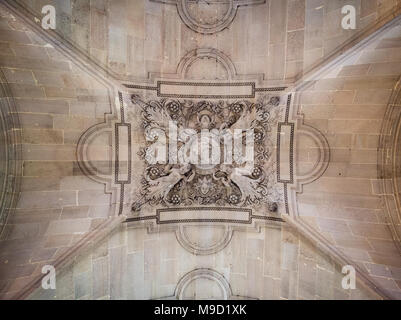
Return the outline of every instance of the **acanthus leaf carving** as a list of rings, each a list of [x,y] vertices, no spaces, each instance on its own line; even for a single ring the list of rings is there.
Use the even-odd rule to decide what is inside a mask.
[[[275,182],[275,167],[271,155],[272,144],[270,135],[272,122],[277,121],[280,111],[276,108],[278,99],[264,94],[255,102],[241,100],[232,102],[222,101],[213,102],[209,101],[200,101],[163,99],[144,102],[137,96],[132,97],[134,104],[141,107],[142,125],[147,142],[147,146],[140,150],[139,156],[148,164],[142,176],[140,195],[135,197],[132,207],[133,211],[138,211],[146,203],[151,205],[174,206],[206,205],[231,206],[242,207],[267,203],[272,207],[282,197],[274,186]],[[251,162],[245,161],[246,157],[235,155],[230,155],[234,161],[227,164],[225,158],[228,154],[220,155],[215,154],[210,164],[202,164],[187,162],[167,163],[168,151],[161,153],[166,161],[160,161],[160,157],[154,157],[154,145],[162,139],[158,133],[168,135],[169,121],[173,121],[177,124],[179,132],[177,146],[180,159],[191,151],[194,143],[203,143],[201,136],[202,130],[210,130],[210,140],[205,141],[222,151],[225,135],[229,132],[244,129],[254,132],[254,157]],[[244,145],[248,138],[246,134],[242,133],[241,140]],[[167,146],[169,141],[164,141]]]

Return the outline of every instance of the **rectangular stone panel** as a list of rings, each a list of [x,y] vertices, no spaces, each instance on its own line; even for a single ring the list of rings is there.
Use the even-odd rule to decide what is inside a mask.
[[[292,152],[293,138],[293,124],[279,124],[278,135],[279,141],[278,148],[279,146],[278,153],[278,159],[277,163],[278,169],[277,174],[278,172],[278,182],[287,182],[292,183],[293,178],[292,169],[291,170],[293,158]]]
[[[226,222],[247,223],[251,223],[251,210],[247,209],[221,208],[184,208],[176,209],[172,208],[170,209],[159,209],[157,212],[157,220],[160,224],[171,223],[196,222]]]
[[[131,133],[131,128],[129,124],[116,124],[116,145],[119,147],[116,151],[116,178],[117,182],[130,182],[130,172],[131,160],[130,162],[131,156],[131,143],[130,139]]]
[[[190,83],[168,82],[159,81],[157,84],[158,96],[163,97],[190,98],[215,98],[219,99],[226,98],[253,98],[255,95],[255,83],[240,83],[242,82],[234,83]]]

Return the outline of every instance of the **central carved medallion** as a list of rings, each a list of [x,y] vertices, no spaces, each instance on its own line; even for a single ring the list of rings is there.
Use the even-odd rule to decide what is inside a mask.
[[[145,101],[134,95],[132,99],[133,104],[141,108],[143,132],[146,144],[137,155],[147,164],[141,180],[141,192],[134,197],[132,209],[137,212],[145,203],[167,207],[206,206],[210,205],[244,207],[266,203],[272,211],[276,210],[280,195],[274,186],[276,173],[272,158],[273,137],[270,137],[272,126],[276,124],[279,116],[279,97],[264,95],[254,102],[244,100],[232,101],[198,101],[165,99]]]

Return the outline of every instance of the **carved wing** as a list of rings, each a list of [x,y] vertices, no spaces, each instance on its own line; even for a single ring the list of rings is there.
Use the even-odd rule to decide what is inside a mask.
[[[133,206],[132,207],[134,211],[138,211],[145,203],[149,202],[154,203],[158,203],[161,201],[166,201],[166,198],[171,189],[182,179],[182,176],[172,173],[172,174],[165,176],[160,177],[159,179],[153,180],[148,177],[144,177],[142,182],[144,190],[143,194],[140,198],[133,202]]]
[[[163,106],[164,99],[161,102],[154,100],[147,102],[143,101],[139,96],[133,94],[132,99],[132,103],[138,105],[142,110],[142,116],[143,124],[144,128],[158,128],[164,130],[168,129],[169,122],[171,118]],[[128,117],[138,117],[128,109]]]
[[[230,126],[230,129],[234,130],[235,129],[240,129],[244,130],[253,128],[254,126],[254,121],[256,117],[256,112],[255,108],[251,108],[253,109],[245,109],[239,118],[234,124]]]
[[[166,189],[169,185],[169,184],[166,180],[156,181],[158,180],[154,181],[150,181],[147,188],[148,192],[148,193],[145,197],[150,201],[158,201],[163,200],[165,195]]]
[[[174,173],[174,172],[166,176],[163,176],[155,180],[147,179],[148,183],[147,189],[148,193],[146,196],[147,200],[154,201],[165,200],[166,197],[170,191],[184,176]]]
[[[159,128],[164,130],[168,128],[169,124],[169,121],[173,120],[170,117],[164,109],[160,104],[159,102],[155,101],[151,101],[143,110],[143,116],[149,123],[152,127],[154,127]]]
[[[261,195],[260,196],[259,180],[255,180],[247,176],[251,174],[248,170],[239,168],[235,168],[230,176],[231,181],[237,185],[240,190],[242,195],[241,198],[241,202],[249,201],[251,202],[255,202],[259,200]]]

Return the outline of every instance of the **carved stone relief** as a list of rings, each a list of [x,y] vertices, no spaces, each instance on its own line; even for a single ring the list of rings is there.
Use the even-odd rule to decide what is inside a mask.
[[[92,127],[81,137],[78,147],[79,164],[83,172],[95,180],[106,184],[106,192],[111,192],[116,215],[125,215],[127,223],[147,228],[149,232],[174,231],[178,242],[189,252],[199,255],[212,254],[222,250],[230,241],[235,230],[257,232],[261,224],[279,224],[283,222],[281,215],[296,213],[295,198],[303,183],[308,183],[320,175],[328,164],[327,144],[319,132],[302,124],[302,118],[293,114],[292,94],[282,94],[283,87],[263,87],[263,76],[257,75],[240,76],[236,73],[234,64],[225,54],[213,49],[206,48],[191,51],[182,58],[175,75],[163,75],[151,74],[147,83],[125,84],[126,92],[118,92],[115,111],[106,117],[105,123]],[[165,161],[157,161],[153,147],[164,136],[166,145],[170,147],[169,128],[171,122],[177,125],[176,149],[179,155],[188,155],[194,144],[203,145],[202,133],[205,129],[210,134],[205,142],[210,150],[211,164],[169,162],[169,148],[165,149]],[[252,165],[248,167],[248,162],[234,157],[232,151],[225,153],[224,132],[242,129],[240,142],[242,155],[246,155],[247,131],[252,129],[254,136]],[[297,146],[303,138],[315,142],[316,158],[311,166],[301,168],[297,162]],[[221,67],[225,79],[218,79],[212,74],[208,80],[199,70],[209,61],[213,61]],[[99,138],[109,142],[109,147],[102,152],[92,146]],[[233,159],[225,164],[227,154]],[[213,149],[219,150],[215,155]]]
[[[224,101],[217,102],[163,99],[144,102],[138,96],[133,96],[134,108],[142,108],[142,125],[147,142],[147,146],[140,150],[139,156],[148,164],[141,180],[142,188],[140,195],[133,203],[133,211],[139,210],[143,204],[150,203],[154,205],[173,206],[211,205],[244,207],[263,203],[267,203],[270,208],[276,208],[280,197],[274,186],[275,165],[270,161],[273,148],[271,133],[272,128],[279,115],[278,105],[280,98],[264,95],[255,103],[244,100],[236,101],[232,103]],[[183,130],[178,139],[178,155],[184,156],[199,144],[210,144],[218,152],[210,155],[214,159],[207,159],[209,164],[187,164],[179,166],[173,166],[164,161],[160,165],[154,157],[154,145],[151,141],[160,140],[157,134],[161,132],[168,136],[169,122],[174,122],[178,124],[178,130]],[[249,165],[242,155],[237,155],[230,150],[230,154],[223,153],[224,148],[223,143],[226,137],[233,138],[228,132],[244,129],[253,129],[254,137],[254,158]],[[248,139],[243,131],[241,139]],[[228,157],[234,165],[227,165]],[[208,133],[208,137],[203,137],[205,129]],[[165,143],[171,145],[170,140]]]
[[[196,32],[204,34],[213,34],[221,31],[228,27],[233,21],[240,6],[264,4],[267,0],[151,0],[149,1],[175,5],[177,6],[177,10],[182,20],[186,26]]]

